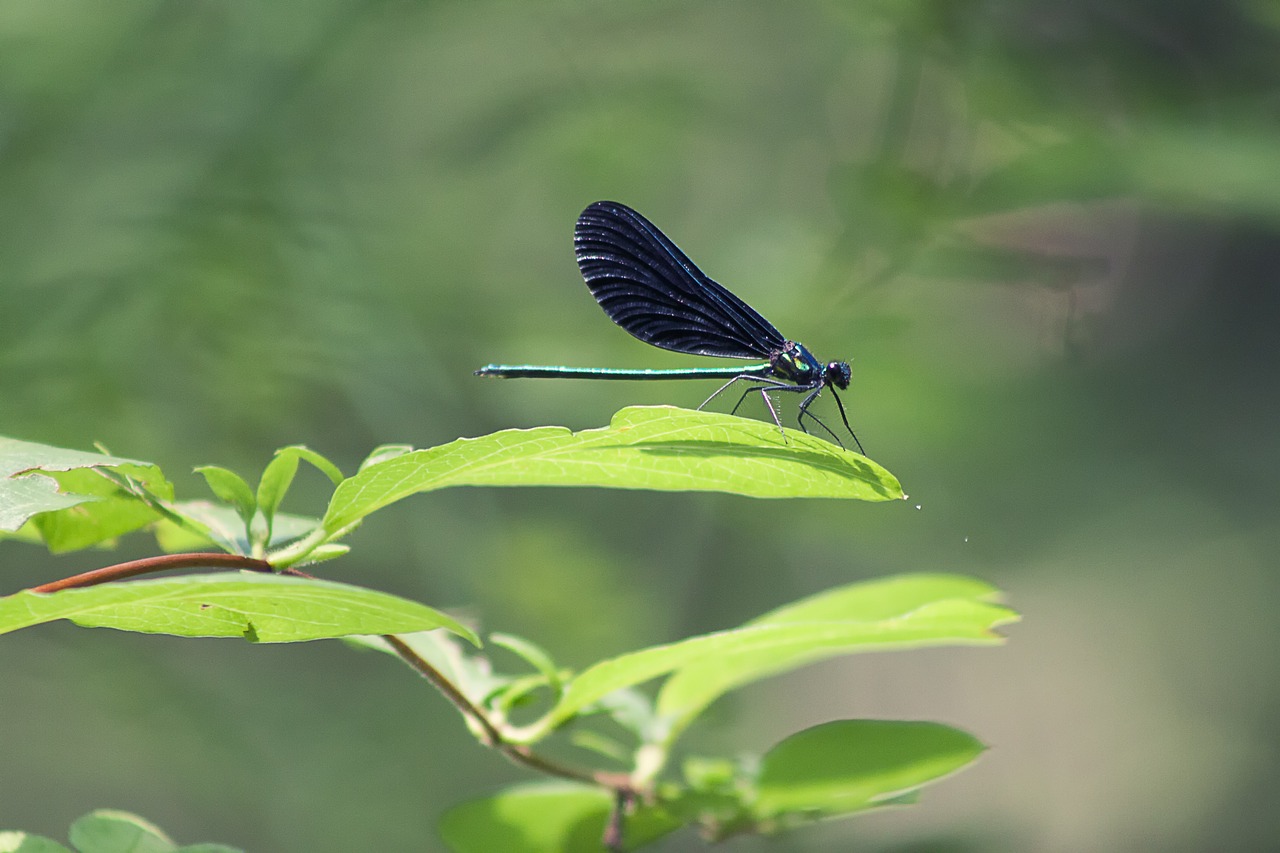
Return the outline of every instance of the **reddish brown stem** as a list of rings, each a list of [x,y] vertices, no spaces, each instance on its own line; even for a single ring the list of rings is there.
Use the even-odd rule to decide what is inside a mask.
[[[615,792],[615,801],[602,841],[606,850],[610,853],[621,853],[625,850],[624,833],[625,815],[635,797],[634,791],[630,789],[618,788]]]
[[[400,657],[441,692],[458,710],[480,727],[486,742],[514,762],[547,774],[608,788],[615,793],[615,807],[611,816],[604,841],[608,850],[622,850],[622,820],[627,806],[638,795],[626,773],[586,770],[563,765],[539,755],[526,745],[507,742],[485,712],[474,704],[450,681],[396,635],[382,635]],[[168,570],[203,567],[271,572],[276,571],[268,562],[246,556],[215,552],[155,556],[113,565],[32,587],[27,591],[43,593],[90,586]],[[309,574],[293,569],[284,569],[281,573],[311,578]]]
[[[245,556],[218,552],[161,555],[113,565],[32,587],[30,592],[49,593],[66,589],[86,587],[141,575],[182,568],[205,567],[228,569],[240,569],[263,572],[273,572],[273,567],[265,561]]]

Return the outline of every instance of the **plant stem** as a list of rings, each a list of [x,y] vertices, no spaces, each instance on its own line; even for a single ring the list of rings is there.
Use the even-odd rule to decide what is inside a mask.
[[[483,710],[475,705],[448,679],[400,638],[394,635],[382,635],[384,639],[406,663],[426,679],[468,719],[474,722],[481,730],[485,744],[498,750],[511,761],[550,775],[608,788],[629,797],[636,796],[628,773],[595,771],[572,767],[558,763],[536,753],[527,745],[508,742]]]
[[[66,589],[86,587],[141,575],[182,568],[204,567],[240,569],[262,572],[273,572],[273,567],[265,561],[240,555],[216,552],[163,555],[150,557],[97,569],[30,588],[30,592],[49,593]]]
[[[615,801],[602,841],[608,853],[621,853],[625,849],[624,838],[625,815],[635,796],[634,792],[630,790],[618,789],[615,793]]]
[[[615,804],[603,840],[607,850],[621,850],[623,821],[626,808],[640,793],[627,773],[589,770],[564,765],[536,753],[528,745],[509,742],[485,712],[470,701],[452,682],[396,635],[387,634],[382,637],[402,659],[429,682],[470,721],[480,729],[484,743],[496,749],[511,761],[548,775],[606,788],[614,792]],[[155,556],[109,566],[32,587],[27,591],[45,593],[91,586],[157,572],[184,568],[207,567],[281,573],[312,579],[310,574],[291,568],[280,570],[263,560],[241,555],[218,552],[205,552]]]

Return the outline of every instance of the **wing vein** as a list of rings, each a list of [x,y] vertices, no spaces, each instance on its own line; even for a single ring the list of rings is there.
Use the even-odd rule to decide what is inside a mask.
[[[588,206],[579,217],[575,231],[575,253],[582,275],[597,302],[616,324],[645,343],[681,353],[750,359],[767,358],[785,348],[785,339],[771,324],[733,294],[699,270],[678,247],[642,215],[621,203],[602,201]]]

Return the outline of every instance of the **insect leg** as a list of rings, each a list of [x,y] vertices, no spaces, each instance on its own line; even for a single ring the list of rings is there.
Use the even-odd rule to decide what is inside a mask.
[[[730,414],[735,414],[747,394],[762,386],[775,387],[792,387],[788,384],[775,379],[748,374],[744,374],[735,377],[724,384],[708,397],[697,407],[699,411],[731,386],[740,381],[753,381],[763,384],[752,388],[745,390]]]
[[[750,391],[759,391],[764,402],[767,407],[785,442],[789,444],[787,437],[774,403],[772,399],[769,395],[770,386],[759,386],[744,393],[750,393]],[[783,386],[786,390],[790,390],[792,386]]]
[[[859,453],[866,455],[861,444],[848,422],[844,406],[834,388],[832,388],[832,394],[836,401],[844,424],[855,442],[855,444],[858,448]]]
[[[804,425],[804,418],[807,417],[823,429],[841,448],[845,447],[836,434],[818,417],[809,411],[809,406],[820,394],[824,386],[819,385],[811,390],[805,387],[799,390],[809,390],[808,394],[798,407],[797,422],[801,429],[808,433]]]

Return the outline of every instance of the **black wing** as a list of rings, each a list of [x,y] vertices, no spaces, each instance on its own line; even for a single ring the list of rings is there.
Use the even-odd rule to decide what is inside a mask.
[[[574,243],[578,264],[589,289],[610,318],[625,330],[646,343],[682,353],[739,358],[765,358],[785,348],[785,340],[775,327],[742,301],[698,269],[680,249],[639,213],[617,202],[598,201],[586,208],[577,221]]]

